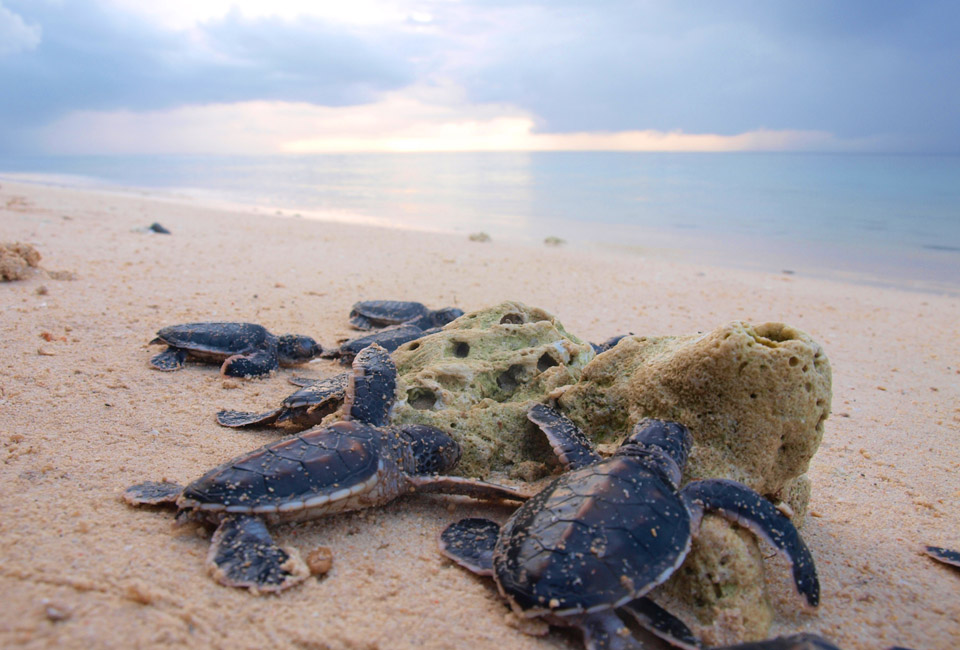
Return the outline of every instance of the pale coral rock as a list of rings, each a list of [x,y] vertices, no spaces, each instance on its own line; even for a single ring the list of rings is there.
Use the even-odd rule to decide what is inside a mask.
[[[0,281],[10,281],[22,279],[29,275],[30,270],[38,266],[41,257],[39,253],[32,245],[18,242],[11,243],[0,243]]]

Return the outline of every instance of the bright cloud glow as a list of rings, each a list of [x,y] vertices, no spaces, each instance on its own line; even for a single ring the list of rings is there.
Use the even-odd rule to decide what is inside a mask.
[[[119,9],[148,17],[153,21],[172,29],[189,29],[197,24],[221,18],[232,12],[236,12],[247,19],[274,17],[291,20],[306,16],[343,24],[372,25],[401,22],[409,18],[415,20],[429,14],[417,10],[418,5],[414,3],[393,2],[385,0],[350,0],[346,2],[339,2],[308,0],[198,0],[164,0],[160,2],[144,2],[140,0],[108,0]]]
[[[449,101],[457,93],[422,90],[418,92],[392,93],[379,102],[353,107],[323,107],[305,103],[253,102],[185,107],[168,111],[135,112],[129,111],[77,112],[42,130],[40,136],[45,148],[58,153],[220,153],[247,154],[365,152],[610,150],[615,151],[669,151],[818,150],[871,148],[872,142],[841,142],[823,131],[758,130],[735,135],[695,134],[649,130],[615,132],[537,133],[535,117],[508,105],[474,105]]]

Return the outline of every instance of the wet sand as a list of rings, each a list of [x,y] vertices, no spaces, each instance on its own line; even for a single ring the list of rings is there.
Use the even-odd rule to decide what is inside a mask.
[[[466,515],[506,519],[510,510],[442,497],[403,497],[385,507],[274,529],[276,540],[304,552],[325,545],[335,552],[332,572],[276,596],[258,597],[214,584],[203,568],[210,533],[198,528],[175,529],[168,511],[129,508],[118,499],[124,487],[146,479],[187,482],[212,466],[277,438],[270,430],[237,432],[218,427],[213,414],[221,408],[256,410],[272,407],[293,390],[285,379],[295,373],[321,377],[342,370],[332,361],[320,361],[258,381],[224,379],[214,367],[192,364],[178,373],[155,372],[146,361],[161,348],[147,345],[157,328],[196,320],[248,320],[278,332],[300,332],[327,343],[353,335],[346,316],[355,300],[389,298],[476,310],[510,298],[549,310],[573,333],[596,342],[616,333],[683,334],[710,330],[731,320],[786,322],[807,332],[823,345],[832,363],[834,399],[822,446],[809,467],[814,492],[803,532],[820,569],[823,597],[819,612],[803,612],[789,594],[778,599],[773,634],[816,631],[846,648],[950,648],[960,646],[960,571],[936,563],[919,552],[926,543],[960,549],[960,298],[789,275],[745,272],[621,253],[604,256],[575,249],[472,242],[462,237],[218,210],[148,195],[123,195],[4,182],[0,184],[0,241],[28,242],[40,250],[42,269],[23,281],[0,283],[0,440],[3,462],[0,466],[0,646],[36,647],[413,648],[582,648],[577,636],[556,629],[541,639],[522,634],[505,620],[507,611],[492,585],[441,558],[435,538],[445,525]],[[172,230],[171,236],[138,231],[155,221]],[[782,591],[787,578],[771,570],[771,589]]]

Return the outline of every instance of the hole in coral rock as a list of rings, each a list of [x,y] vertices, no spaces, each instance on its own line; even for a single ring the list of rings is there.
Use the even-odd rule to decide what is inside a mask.
[[[497,385],[503,390],[509,393],[514,392],[520,383],[520,377],[524,367],[514,364],[508,370],[500,374],[497,378]]]
[[[757,394],[755,393],[751,393],[750,396],[751,399],[755,399],[757,398]]]
[[[420,410],[429,410],[434,408],[436,404],[437,398],[433,391],[425,388],[414,388],[408,392],[408,403],[414,408]]]
[[[797,338],[794,330],[788,326],[781,323],[767,323],[756,328],[756,333],[761,337],[768,339],[773,342],[780,343],[796,339]]]
[[[798,357],[792,356],[794,357],[790,357],[788,362],[791,367],[795,367],[795,366],[799,365],[800,361]]]
[[[808,382],[807,381],[804,385],[804,389],[808,392],[812,392],[813,391],[813,387],[812,383]]]
[[[408,350],[412,351],[418,349],[421,343],[417,342],[413,342],[409,344],[408,349]]]
[[[559,364],[553,356],[548,353],[544,353],[538,360],[537,364],[537,368],[541,373],[552,367],[559,365]]]
[[[469,355],[470,347],[468,343],[462,341],[454,343],[454,356],[461,358],[465,358]]]
[[[522,315],[515,313],[508,313],[503,316],[500,321],[500,324],[523,324],[524,320]]]

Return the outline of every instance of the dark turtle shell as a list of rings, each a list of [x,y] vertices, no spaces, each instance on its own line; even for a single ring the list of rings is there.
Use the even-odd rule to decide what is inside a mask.
[[[383,300],[376,300],[372,301],[362,301],[354,304],[349,315],[350,322],[355,328],[363,330],[375,329],[413,322],[428,316],[431,311],[423,304],[418,302]]]
[[[658,473],[629,458],[615,457],[565,474],[523,505],[504,526],[494,553],[494,574],[502,592],[530,614],[549,612],[560,615],[617,607],[640,596],[667,579],[686,556],[690,546],[691,524],[689,512],[674,488]]]
[[[283,515],[325,505],[371,489],[375,485],[380,461],[380,433],[371,427],[355,421],[346,421],[308,431],[298,436],[276,442],[236,458],[212,470],[186,487],[177,503],[180,507],[215,512]]]
[[[276,346],[276,338],[263,326],[251,323],[221,322],[202,322],[176,325],[163,328],[157,332],[157,341],[192,352],[226,356],[243,353],[256,349],[265,349],[271,346]]]

